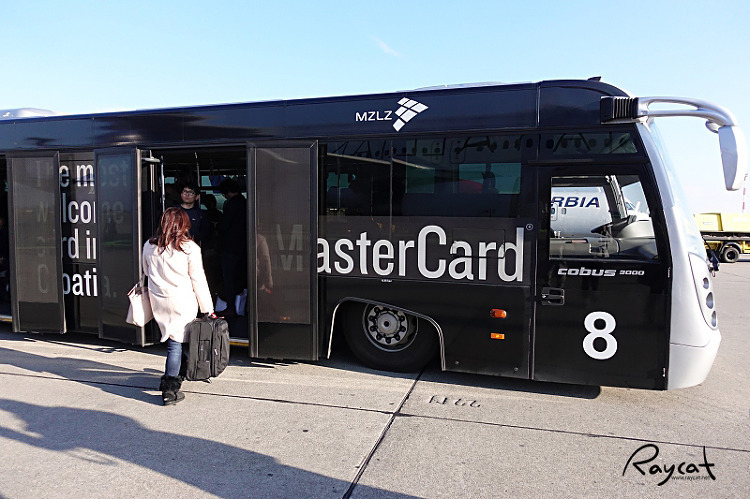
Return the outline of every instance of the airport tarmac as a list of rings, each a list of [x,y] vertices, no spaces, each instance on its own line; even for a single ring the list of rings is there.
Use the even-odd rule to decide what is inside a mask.
[[[166,356],[163,347],[134,348],[84,335],[37,335],[12,333],[9,325],[0,325],[0,498],[137,497],[360,498],[551,497],[750,497],[750,386],[748,382],[750,259],[738,263],[722,265],[715,282],[723,341],[709,378],[698,387],[666,392],[566,385],[440,372],[437,362],[417,374],[389,374],[362,368],[343,347],[329,360],[314,363],[254,361],[244,348],[234,348],[230,367],[211,383],[185,382],[186,401],[163,408],[157,387]]]

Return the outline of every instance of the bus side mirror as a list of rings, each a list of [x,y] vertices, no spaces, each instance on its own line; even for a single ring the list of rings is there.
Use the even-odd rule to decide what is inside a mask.
[[[723,167],[726,189],[734,191],[740,188],[747,172],[747,163],[748,159],[746,142],[742,133],[736,126],[721,126],[716,131],[719,136],[722,163]]]

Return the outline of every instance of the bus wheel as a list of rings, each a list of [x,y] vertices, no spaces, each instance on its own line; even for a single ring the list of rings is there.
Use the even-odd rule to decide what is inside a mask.
[[[734,263],[738,261],[740,256],[740,251],[734,246],[727,245],[722,248],[721,253],[721,258],[723,262],[728,263]]]
[[[428,322],[400,310],[378,305],[359,303],[350,303],[345,310],[344,335],[350,348],[356,357],[366,365],[375,369],[400,372],[411,372],[420,370],[437,352],[437,333]]]

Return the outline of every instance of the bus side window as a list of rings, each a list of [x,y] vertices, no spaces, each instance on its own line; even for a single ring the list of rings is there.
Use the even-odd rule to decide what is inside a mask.
[[[581,176],[553,177],[550,200],[550,258],[611,258],[652,261],[658,258],[651,217],[640,180],[637,175],[585,175]]]
[[[524,142],[520,136],[471,136],[456,138],[437,137],[388,141],[379,140],[321,143],[321,158],[325,165],[325,189],[322,194],[326,213],[331,218],[352,216],[377,217],[403,216],[478,217],[498,217],[513,218],[518,216],[522,172],[521,159]]]
[[[338,214],[351,216],[381,217],[390,215],[391,168],[390,159],[390,141],[378,140],[325,143],[321,145],[322,158],[325,163],[326,180],[325,201],[326,210],[329,215]]]
[[[426,139],[395,141],[393,146],[394,178],[399,174],[403,188],[394,199],[394,213],[406,216],[475,217],[501,217],[510,218],[518,216],[521,185],[521,169],[522,143],[521,136],[467,136],[440,140]]]

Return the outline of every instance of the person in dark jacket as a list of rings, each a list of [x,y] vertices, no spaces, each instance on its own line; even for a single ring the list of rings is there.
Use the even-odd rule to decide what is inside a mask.
[[[203,193],[201,196],[201,202],[205,208],[205,213],[210,223],[211,229],[211,234],[209,239],[203,241],[201,247],[204,260],[204,268],[209,285],[214,290],[218,291],[223,289],[221,264],[219,256],[219,227],[223,214],[217,207],[217,201],[215,196],[210,193]]]
[[[200,190],[198,185],[194,182],[187,182],[183,184],[181,191],[181,206],[187,213],[190,220],[190,235],[197,244],[201,245],[202,242],[208,240],[211,235],[211,224],[206,214],[200,207]]]
[[[233,179],[227,179],[222,182],[219,188],[226,199],[223,208],[223,216],[218,226],[220,242],[219,248],[224,286],[222,299],[226,301],[228,306],[224,316],[231,316],[242,311],[236,311],[234,305],[236,295],[240,294],[247,286],[247,202],[241,191],[239,183]]]
[[[9,279],[9,234],[7,224],[7,215],[3,213],[4,214],[0,214],[0,301],[6,302],[10,302]]]

